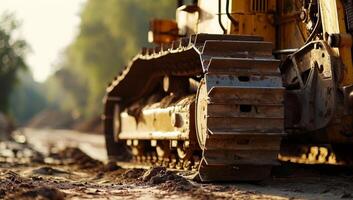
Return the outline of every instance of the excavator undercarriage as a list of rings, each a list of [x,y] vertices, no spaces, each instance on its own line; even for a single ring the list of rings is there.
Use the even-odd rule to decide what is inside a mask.
[[[284,91],[279,66],[280,61],[275,59],[272,54],[272,43],[263,41],[260,37],[250,36],[241,36],[198,34],[175,42],[168,48],[154,49],[154,52],[146,52],[137,56],[134,61],[112,85],[112,92],[116,91],[118,96],[129,99],[140,96],[149,96],[149,98],[139,100],[132,104],[126,106],[125,101],[117,102],[114,115],[115,139],[119,141],[125,141],[127,146],[131,149],[134,160],[155,163],[183,169],[199,169],[200,178],[204,181],[217,180],[260,180],[269,175],[272,166],[278,164],[277,157],[280,147],[281,139],[284,134]],[[142,86],[138,90],[130,91],[120,83],[130,80],[134,81],[139,80]],[[142,81],[146,74],[152,74],[156,79]]]
[[[251,0],[250,12],[238,13],[229,13],[229,1],[226,2],[227,12],[221,17],[221,0],[218,5],[219,15],[214,17],[220,24],[221,30],[215,33],[199,33],[213,26],[203,23],[203,17],[196,14],[208,11],[212,7],[205,4],[206,0],[201,0],[193,5],[179,8],[176,16],[184,16],[186,11],[187,19],[200,18],[196,30],[187,25],[191,20],[184,23],[187,27],[178,30],[186,35],[179,38],[176,32],[178,28],[176,22],[156,20],[152,23],[157,34],[151,38],[159,44],[154,48],[144,48],[108,86],[103,117],[108,156],[111,160],[120,162],[125,161],[145,165],[158,165],[181,170],[196,171],[201,181],[255,181],[264,179],[270,175],[272,167],[278,165],[282,161],[310,164],[324,164],[343,165],[352,164],[353,158],[353,120],[352,116],[353,94],[353,81],[347,73],[351,71],[351,56],[347,53],[352,45],[352,39],[349,33],[333,33],[328,25],[333,19],[327,19],[327,7],[331,5],[343,6],[334,0],[322,1],[289,1],[283,5],[283,1],[267,0]],[[233,9],[246,8],[248,2],[242,0],[234,4]],[[297,41],[285,41],[286,33],[294,33],[289,38]],[[221,23],[225,15],[229,18],[227,26]],[[246,24],[247,15],[253,22]],[[260,26],[264,29],[262,35],[259,30]],[[273,23],[274,18],[278,20],[278,24]],[[276,8],[278,15],[273,16]],[[291,4],[293,11],[289,11]]]

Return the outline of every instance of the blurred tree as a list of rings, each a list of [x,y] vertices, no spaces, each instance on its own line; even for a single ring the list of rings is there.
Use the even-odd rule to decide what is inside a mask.
[[[87,96],[88,94],[86,85],[83,80],[82,80],[75,74],[67,68],[63,67],[63,68],[59,69],[56,73],[47,80],[45,84],[45,88],[50,107],[58,109],[67,113],[71,114],[73,118],[77,118],[81,117],[81,113],[84,113],[85,109],[83,105],[87,105]]]
[[[126,63],[138,52],[140,47],[149,45],[147,42],[147,35],[150,18],[174,18],[175,14],[175,1],[167,0],[107,0],[103,1],[93,0],[88,0],[81,13],[81,22],[79,34],[73,43],[67,49],[60,67],[63,71],[56,75],[57,80],[62,80],[64,90],[73,97],[71,103],[61,102],[73,107],[70,109],[78,109],[84,116],[95,116],[101,114],[102,104],[102,100],[106,86]],[[65,79],[72,79],[76,79],[73,81],[65,81]]]
[[[16,86],[12,91],[10,96],[9,109],[9,113],[16,121],[18,125],[25,125],[28,120],[48,106],[46,97],[43,93],[44,90],[43,85],[34,81],[32,75],[29,71],[25,71],[18,73],[18,78],[21,84],[16,85]]]
[[[12,37],[14,32],[18,26],[18,22],[14,19],[13,15],[5,14],[0,20],[0,111],[8,114],[9,108],[9,99],[12,91],[18,79],[18,71],[21,70],[28,69],[24,61],[24,57],[26,50],[26,42],[22,40],[16,39]]]

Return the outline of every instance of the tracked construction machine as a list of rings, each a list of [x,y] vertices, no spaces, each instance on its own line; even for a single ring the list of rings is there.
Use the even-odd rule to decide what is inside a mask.
[[[351,163],[353,151],[353,123],[352,119],[353,93],[352,39],[353,27],[353,0],[200,0],[187,3],[179,0],[175,20],[152,20],[148,39],[155,44],[155,48],[143,48],[111,83],[107,88],[103,118],[108,157],[115,161],[126,161],[149,165],[160,165],[172,168],[196,171],[202,181],[244,181],[260,180],[269,176],[273,166],[278,165],[279,160],[310,164],[331,164],[338,165]]]

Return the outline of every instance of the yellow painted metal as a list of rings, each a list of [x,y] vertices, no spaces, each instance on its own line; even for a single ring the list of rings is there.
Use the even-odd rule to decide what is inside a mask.
[[[153,42],[157,44],[165,43],[169,43],[177,39],[178,39],[178,29],[176,21],[172,20],[159,19],[155,19],[150,21],[150,30],[148,33],[148,38],[149,42]]]
[[[116,134],[118,139],[133,139],[148,140],[152,139],[159,140],[173,140],[186,140],[189,138],[190,128],[190,122],[191,102],[194,102],[195,94],[190,96],[185,96],[175,104],[164,108],[163,109],[160,103],[158,103],[147,105],[143,108],[139,116],[135,116],[130,115],[126,112],[122,112],[120,115],[121,121],[121,132]]]
[[[321,9],[321,13],[323,29],[323,35],[332,34],[346,34],[345,16],[344,9],[341,0],[320,0]],[[344,46],[339,48],[333,48],[334,53],[339,57],[340,57],[344,65],[344,70],[342,80],[340,84],[341,86],[345,86],[353,84],[353,73],[352,54],[351,47]]]
[[[264,37],[265,41],[276,42],[276,38],[275,30],[276,32],[274,14],[276,10],[276,0],[236,0],[230,1],[231,5],[229,11],[232,16],[238,23],[233,25],[226,14],[226,1],[222,0],[221,13],[218,13],[218,1],[214,0],[213,1],[207,0],[199,0],[198,5],[200,9],[200,13],[198,15],[198,20],[194,20],[195,14],[189,14],[177,12],[177,18],[178,24],[183,24],[183,26],[188,26],[188,29],[195,33],[202,33],[223,34],[218,21],[218,15],[221,15],[221,19],[222,23],[227,30],[227,34],[252,35],[260,36]],[[193,22],[197,21],[197,25],[190,25],[187,19],[193,18]]]
[[[327,41],[327,35],[332,34],[347,34],[346,29],[345,18],[345,14],[343,6],[341,0],[320,0],[322,24],[323,28],[323,35],[326,36],[325,38]],[[348,86],[353,84],[353,72],[352,55],[351,46],[344,45],[337,48],[332,48],[333,53],[342,61],[343,67],[342,76],[340,82],[340,86]],[[347,141],[347,137],[343,137],[339,132],[346,131],[344,127],[350,127],[352,123],[352,116],[346,116],[341,119],[341,123],[337,126],[338,125],[332,125],[328,128],[330,140],[337,141]]]
[[[300,18],[301,6],[298,6],[298,1],[294,0],[281,1],[271,0],[233,0],[230,12],[232,16],[237,23],[233,25],[226,16],[226,1],[222,1],[222,9],[221,18],[224,25],[227,29],[227,34],[253,35],[262,36],[267,41],[271,41],[280,49],[288,49],[299,48],[303,46],[308,36],[305,23],[301,23]],[[321,14],[323,29],[323,35],[336,33],[346,34],[345,15],[341,0],[320,0],[321,10]],[[201,12],[197,27],[194,31],[200,33],[204,32],[211,33],[222,33],[218,21],[218,1],[199,0],[199,5]],[[333,48],[334,54],[342,60],[344,67],[343,76],[340,85],[345,86],[353,84],[353,73],[352,52],[350,46],[344,46],[337,48]],[[275,18],[274,14],[278,8],[282,10],[277,12],[281,14],[279,15],[278,28],[276,31]]]
[[[299,18],[301,7],[295,6],[295,0],[288,1],[278,1],[278,7],[281,11],[278,11],[280,17],[278,22],[277,22],[279,27],[277,35],[278,35],[277,42],[277,47],[280,49],[292,49],[299,48],[303,46],[308,35],[305,24],[301,22]]]
[[[231,27],[228,33],[232,34],[249,35],[253,35],[260,36],[264,37],[265,41],[269,41],[275,44],[276,42],[276,37],[275,18],[274,14],[276,10],[276,0],[238,0],[236,1],[232,1],[232,7],[231,14],[237,23],[236,25],[231,23]]]
[[[131,73],[131,77],[141,77],[133,73],[134,67],[146,67],[143,69],[161,75],[176,74],[183,76],[193,76],[195,82],[203,77],[195,102],[194,90],[183,91],[179,94],[179,85],[169,79],[163,91],[155,90],[156,97],[147,91],[133,101],[125,102],[129,107],[122,109],[115,107],[114,115],[107,111],[104,115],[115,119],[115,131],[110,130],[110,120],[105,122],[107,135],[114,131],[116,140],[125,140],[132,150],[135,157],[141,159],[145,152],[149,153],[145,143],[151,142],[151,147],[155,147],[158,157],[166,158],[165,154],[172,155],[169,148],[177,149],[180,163],[190,165],[184,161],[193,162],[195,166],[199,166],[199,173],[204,181],[216,179],[226,180],[230,178],[229,174],[234,173],[234,164],[241,166],[233,177],[240,181],[245,168],[245,180],[251,180],[251,175],[247,168],[252,167],[251,173],[259,170],[266,166],[276,164],[281,137],[291,128],[285,129],[285,106],[283,97],[286,91],[282,86],[281,79],[272,78],[280,84],[272,87],[261,87],[267,82],[257,83],[257,76],[261,75],[261,80],[265,80],[268,74],[261,74],[262,70],[267,70],[266,60],[273,60],[273,48],[267,44],[274,43],[275,50],[290,50],[288,51],[276,51],[277,64],[287,56],[291,49],[303,47],[313,28],[315,10],[303,9],[302,0],[232,0],[230,7],[230,19],[226,10],[226,0],[222,0],[221,14],[216,0],[198,0],[198,5],[184,5],[177,10],[179,34],[171,36],[193,35],[190,38],[184,38],[174,43],[170,49],[156,48],[153,54],[139,54],[108,89],[109,93]],[[346,33],[345,14],[341,0],[319,0],[323,33],[315,32],[316,41],[330,34],[339,34],[347,43],[337,48],[332,48],[333,54],[342,61],[344,68],[340,82],[341,86],[351,85],[353,81],[353,73],[351,49],[352,37]],[[352,139],[342,133],[351,133],[353,117],[343,113],[344,109],[338,96],[335,111],[331,109],[325,114],[330,121],[324,128],[320,127],[313,131],[321,136],[312,135],[313,141],[320,142],[352,143]],[[322,146],[308,146],[302,155],[291,157],[280,153],[280,160],[311,164],[341,164],[329,148]],[[171,41],[170,35],[164,33],[175,29],[175,23],[166,21],[155,21],[153,40],[162,43]],[[295,64],[306,71],[320,62],[313,61],[325,61],[328,55],[311,53],[308,58]],[[235,35],[252,35],[264,37],[265,43],[258,37],[246,40],[236,39]],[[314,103],[318,99],[333,102],[321,93],[313,93]],[[289,107],[289,111],[297,108],[307,116],[311,113],[294,102],[295,108]],[[233,34],[231,37],[219,35],[194,35],[199,33]],[[179,101],[162,101],[173,95],[178,96]],[[164,63],[164,68],[152,68],[157,62]],[[317,64],[319,72],[325,75],[326,70]],[[276,77],[280,76],[278,66],[274,66]],[[327,93],[335,92],[335,87],[328,87]],[[340,69],[340,62],[336,62],[332,67]],[[117,102],[124,104],[124,98],[116,98]],[[194,67],[195,72],[191,73],[187,70]],[[160,94],[169,95],[160,100]],[[144,98],[149,101],[139,101],[139,98]],[[107,108],[109,112],[112,104],[108,104]],[[199,159],[196,155],[202,157],[201,164]],[[271,170],[265,170],[265,176]],[[335,113],[334,118],[328,113]],[[201,156],[199,146],[203,149]],[[128,98],[135,96],[129,93]],[[162,54],[166,58],[160,60]],[[331,78],[330,72],[326,78]],[[262,176],[254,175],[257,179]],[[172,88],[169,84],[175,84]],[[258,61],[253,63],[248,61]]]
[[[276,49],[298,49],[304,46],[310,34],[308,30],[310,24],[304,23],[302,14],[306,14],[302,7],[302,1],[296,0],[234,0],[230,1],[232,4],[229,11],[236,23],[232,23],[226,14],[226,0],[222,0],[221,13],[218,10],[218,1],[204,0],[199,0],[198,5],[200,9],[198,15],[198,20],[188,21],[197,24],[193,26],[193,32],[198,33],[213,33],[222,34],[223,32],[220,27],[218,16],[221,15],[221,19],[222,23],[227,30],[227,34],[250,35],[262,36],[266,40],[275,44]],[[319,0],[322,26],[322,37],[327,40],[327,34],[340,34],[343,42],[347,35],[351,37],[346,30],[345,13],[342,0]],[[353,68],[352,57],[351,40],[345,45],[341,45],[337,48],[331,48],[333,55],[342,61],[343,68],[338,61],[335,67],[343,69],[339,82],[340,86],[348,86],[353,84]],[[341,128],[331,125],[332,127],[329,129],[333,136],[340,132]],[[342,124],[352,124],[350,115],[346,120],[342,120]]]

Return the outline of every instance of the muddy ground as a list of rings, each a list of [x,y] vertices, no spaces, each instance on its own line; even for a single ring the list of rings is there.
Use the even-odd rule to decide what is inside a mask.
[[[161,167],[157,167],[149,169],[125,169],[113,163],[105,163],[105,156],[93,156],[104,152],[101,136],[94,136],[64,131],[34,130],[27,130],[26,135],[31,134],[26,143],[22,144],[27,139],[19,134],[15,139],[19,142],[9,141],[0,143],[0,199],[120,199],[353,199],[353,169],[323,166],[317,167],[300,166],[285,163],[281,166],[274,169],[271,177],[265,181],[253,183],[214,183],[202,184],[189,179],[188,174],[183,172],[169,171]]]

